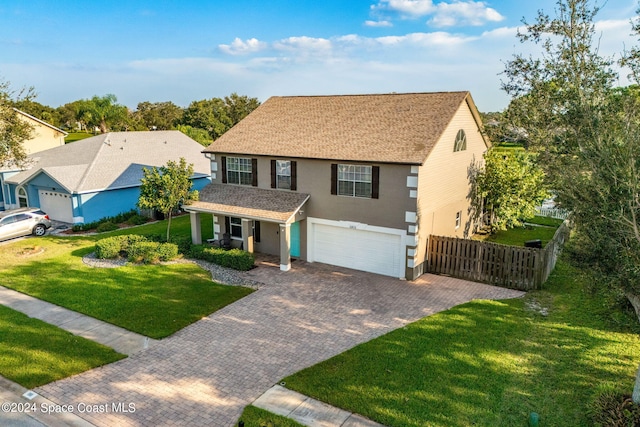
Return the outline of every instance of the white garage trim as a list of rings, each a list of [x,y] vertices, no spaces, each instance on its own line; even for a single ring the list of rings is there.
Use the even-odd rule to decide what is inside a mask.
[[[47,213],[51,219],[64,222],[70,223],[74,222],[72,202],[72,196],[68,194],[45,190],[38,190],[38,193],[40,205],[40,209]]]
[[[335,221],[316,218],[307,218],[307,261],[312,262],[318,262],[366,271],[399,278],[405,278],[406,253],[406,230],[374,226],[355,222],[343,221]]]

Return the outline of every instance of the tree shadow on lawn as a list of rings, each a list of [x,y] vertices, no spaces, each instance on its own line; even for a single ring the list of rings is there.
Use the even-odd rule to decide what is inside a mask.
[[[287,386],[321,400],[361,414],[384,424],[396,427],[434,425],[524,425],[531,411],[539,412],[546,425],[582,425],[588,422],[584,415],[586,402],[592,398],[595,384],[603,382],[619,383],[634,366],[633,355],[640,351],[640,344],[619,343],[619,337],[609,337],[601,331],[558,323],[525,309],[523,299],[504,301],[474,301],[426,318],[376,339],[285,379]],[[617,358],[621,350],[626,354],[625,361]]]

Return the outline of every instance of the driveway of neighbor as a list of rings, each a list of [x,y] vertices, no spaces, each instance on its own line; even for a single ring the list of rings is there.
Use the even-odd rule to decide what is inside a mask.
[[[236,422],[243,408],[284,377],[408,323],[473,299],[502,299],[522,296],[521,292],[440,276],[425,275],[413,283],[372,274],[324,265],[296,261],[291,272],[281,272],[277,267],[263,266],[243,274],[265,284],[259,290],[161,341],[151,348],[116,363],[37,388],[36,392],[57,404],[108,411],[104,413],[83,413],[79,415],[97,426],[162,426],[169,425],[230,427]]]

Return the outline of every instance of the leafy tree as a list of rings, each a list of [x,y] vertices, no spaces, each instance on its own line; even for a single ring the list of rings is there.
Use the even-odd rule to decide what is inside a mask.
[[[599,55],[594,35],[594,19],[600,9],[586,0],[558,0],[555,18],[539,12],[535,23],[526,25],[526,32],[518,35],[522,43],[533,42],[541,47],[541,55],[537,58],[518,55],[506,64],[504,89],[514,97],[505,114],[514,127],[522,129],[531,147],[541,153],[542,164],[562,206],[571,211],[584,251],[590,258],[590,262],[604,273],[602,284],[623,293],[633,305],[640,321],[640,240],[638,219],[640,215],[640,131],[638,93],[635,88],[613,89],[616,74],[611,69],[612,61]],[[625,60],[633,67],[639,61],[633,48]]]
[[[231,119],[232,126],[236,124],[259,106],[260,104],[257,98],[250,98],[245,95],[241,96],[234,92],[229,96],[224,98],[224,100],[227,112],[227,116]]]
[[[14,107],[37,118],[55,126],[60,126],[59,118],[56,109],[42,104],[32,99],[21,99],[14,102]]]
[[[206,130],[197,128],[193,128],[192,126],[184,125],[179,125],[175,128],[197,142],[206,147],[210,145],[213,142],[209,134]]]
[[[219,98],[213,98],[208,100],[193,101],[187,108],[184,113],[183,124],[196,128],[205,129],[210,135],[212,139],[216,139],[232,126],[232,120],[228,115],[224,101]]]
[[[80,122],[85,122],[90,125],[98,127],[102,133],[108,132],[112,126],[119,125],[126,128],[126,123],[128,115],[128,111],[126,107],[117,103],[117,97],[112,94],[108,94],[102,97],[94,96],[89,100],[82,100],[76,103],[76,119]]]
[[[171,102],[163,102],[153,103],[145,101],[138,104],[134,117],[143,124],[147,130],[166,130],[173,129],[182,118],[183,114],[183,109]]]
[[[523,220],[531,218],[535,215],[535,208],[549,195],[545,185],[545,172],[536,164],[536,156],[525,151],[511,151],[507,153],[491,149],[485,155],[485,164],[475,177],[477,188],[476,203],[481,203],[490,217],[492,229],[502,230],[523,225]],[[479,205],[474,211],[483,212]]]
[[[190,178],[194,174],[193,164],[187,165],[185,158],[180,158],[179,164],[173,161],[168,161],[166,165],[158,168],[154,167],[150,169],[144,168],[143,170],[144,176],[141,181],[140,195],[137,205],[140,209],[151,209],[159,211],[168,217],[167,232],[167,240],[169,242],[172,213],[182,205],[198,199],[198,190],[190,190],[192,185]]]
[[[234,93],[224,99],[214,98],[207,100],[193,101],[187,108],[184,113],[183,119],[181,124],[190,126],[196,128],[205,129],[210,135],[213,140],[218,138],[252,111],[259,106],[259,101],[255,98],[250,98]]]
[[[23,142],[31,138],[34,131],[33,127],[19,116],[14,109],[13,103],[30,99],[34,96],[32,89],[26,89],[17,93],[11,90],[9,82],[0,80],[0,166],[16,165],[21,166],[25,163],[27,156],[23,146]]]

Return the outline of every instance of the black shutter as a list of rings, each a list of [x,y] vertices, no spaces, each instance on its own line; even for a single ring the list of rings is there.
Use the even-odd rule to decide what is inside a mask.
[[[230,217],[226,216],[225,217],[225,233],[231,234],[231,230]]]
[[[290,188],[293,192],[297,190],[297,163],[296,161],[292,161],[290,162],[291,170],[290,168],[291,178],[291,183]]]
[[[379,166],[372,166],[372,189],[371,198],[376,199],[380,198],[379,197]]]
[[[251,158],[252,166],[252,186],[256,187],[258,184],[258,178],[257,163],[257,159],[253,158],[252,160]]]
[[[259,243],[260,241],[260,221],[254,221],[254,242]]]
[[[222,177],[222,183],[227,183],[227,171],[226,156],[221,156],[220,159],[221,159]]]
[[[331,194],[333,195],[337,195],[338,179],[337,180],[338,174],[338,165],[336,164],[331,164]]]
[[[277,175],[276,168],[276,160],[271,160],[271,188],[276,188],[276,180],[277,178],[276,173]]]

